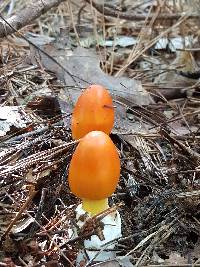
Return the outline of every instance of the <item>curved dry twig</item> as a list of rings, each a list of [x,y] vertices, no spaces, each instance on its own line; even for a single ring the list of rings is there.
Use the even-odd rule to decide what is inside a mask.
[[[100,13],[106,16],[108,16],[122,19],[132,21],[142,21],[146,19],[146,14],[139,14],[131,12],[123,12],[116,10],[110,8],[106,6],[93,1],[87,0],[85,0],[87,3],[92,4],[93,7]],[[157,19],[174,20],[180,19],[185,13],[162,13],[158,15]],[[187,17],[190,18],[199,18],[200,16],[200,14],[198,13],[192,13]],[[148,17],[148,19],[153,19],[151,18],[155,15],[153,14],[149,14]]]

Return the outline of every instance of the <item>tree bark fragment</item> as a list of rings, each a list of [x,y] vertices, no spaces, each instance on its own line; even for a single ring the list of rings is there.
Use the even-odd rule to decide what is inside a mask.
[[[57,6],[61,3],[65,1],[66,0],[39,0],[35,1],[33,0],[27,7],[23,9],[18,11],[15,15],[10,16],[9,18],[4,19],[8,22],[7,23],[2,19],[2,15],[0,15],[1,18],[0,23],[0,38],[4,37],[13,33],[27,25],[29,25],[33,21],[38,18],[52,8]],[[11,25],[12,27],[9,26]]]

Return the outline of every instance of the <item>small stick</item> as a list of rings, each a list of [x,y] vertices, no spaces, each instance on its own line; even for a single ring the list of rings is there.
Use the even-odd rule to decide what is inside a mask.
[[[38,191],[35,191],[35,187],[33,185],[30,189],[29,194],[29,196],[26,201],[21,208],[15,217],[11,222],[7,228],[4,234],[2,235],[1,240],[3,240],[8,234],[12,228],[13,226],[20,217],[23,212],[25,209],[29,204],[32,200],[34,196],[35,196]]]

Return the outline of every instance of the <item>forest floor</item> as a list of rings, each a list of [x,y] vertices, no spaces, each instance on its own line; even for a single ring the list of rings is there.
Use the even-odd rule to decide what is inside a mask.
[[[109,89],[116,107],[115,124],[111,137],[120,152],[121,168],[120,182],[116,191],[110,199],[110,205],[118,208],[122,219],[122,237],[117,240],[117,258],[112,261],[95,264],[95,259],[85,266],[111,267],[116,266],[200,266],[200,92],[200,44],[199,1],[171,1],[120,0],[98,1],[80,0],[78,1],[65,1],[32,21],[28,21],[24,27],[12,35],[3,34],[0,45],[0,192],[0,266],[76,266],[76,256],[83,243],[84,237],[90,235],[87,228],[76,238],[70,239],[69,232],[74,223],[74,210],[81,201],[70,192],[67,180],[70,160],[77,143],[72,140],[70,127],[71,115],[74,104],[83,89],[92,83],[101,84]],[[7,19],[25,10],[31,13],[31,4],[24,0],[0,1],[0,17]]]

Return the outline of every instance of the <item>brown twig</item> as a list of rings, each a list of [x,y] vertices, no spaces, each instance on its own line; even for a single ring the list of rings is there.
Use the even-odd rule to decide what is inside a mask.
[[[31,187],[30,189],[29,196],[26,201],[23,205],[19,211],[16,215],[14,219],[11,221],[6,230],[4,234],[2,235],[1,240],[3,240],[9,233],[13,226],[17,221],[20,217],[21,215],[32,200],[35,195],[36,195],[37,191],[34,190],[36,189]]]
[[[123,12],[117,11],[113,8],[114,9],[111,9],[105,6],[100,4],[93,1],[92,0],[92,5],[97,11],[106,16],[108,16],[123,19],[133,21],[141,21],[146,19],[146,14],[134,14],[127,12]],[[173,14],[167,13],[162,13],[158,15],[157,19],[163,20],[161,19],[170,20],[176,20],[180,18],[185,14],[183,13],[177,13]],[[188,18],[199,18],[200,16],[200,14],[198,13],[193,13],[189,15]],[[150,14],[148,17],[149,21],[151,19],[156,15],[154,14]],[[84,0],[88,3],[90,3],[90,0]]]

